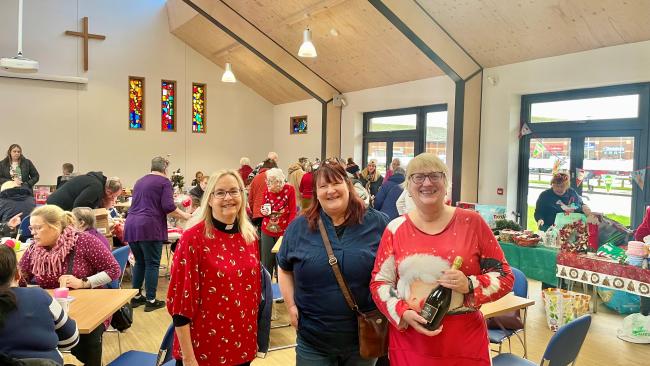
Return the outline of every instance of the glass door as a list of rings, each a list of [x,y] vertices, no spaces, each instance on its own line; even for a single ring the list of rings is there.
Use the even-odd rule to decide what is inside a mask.
[[[388,142],[384,141],[376,141],[372,142],[367,142],[367,159],[364,165],[365,167],[369,161],[373,159],[377,161],[377,165],[376,169],[384,176],[386,171],[386,167],[388,148],[387,149]]]
[[[537,199],[542,192],[550,188],[550,182],[554,171],[567,172],[570,177],[570,186],[583,198],[583,202],[594,212],[598,212],[626,226],[630,226],[632,214],[635,209],[635,197],[640,191],[630,176],[635,169],[635,143],[637,136],[616,136],[614,131],[600,133],[601,136],[585,136],[574,132],[566,137],[536,137],[528,138],[528,159],[527,163],[528,171],[524,178],[525,182],[526,207],[521,212],[525,214],[525,227],[530,230],[537,230],[534,214]]]
[[[628,227],[631,222],[632,198],[635,184],[631,178],[631,174],[634,169],[634,156],[635,138],[630,136],[620,137],[584,137],[584,158],[582,168],[584,172],[584,178],[580,187],[585,203],[595,212],[603,213],[608,217]]]
[[[571,158],[571,138],[565,137],[559,138],[532,138],[529,142],[530,147],[529,151],[528,164],[529,169],[527,191],[526,228],[530,230],[537,230],[537,225],[534,218],[534,213],[537,200],[540,194],[544,191],[550,188],[550,184],[552,176],[554,170],[568,172],[570,168]]]
[[[399,158],[401,167],[406,170],[406,168],[411,159],[413,159],[415,155],[415,140],[410,140],[408,141],[395,141],[390,144],[392,145],[391,152],[391,158],[389,164],[394,158]]]

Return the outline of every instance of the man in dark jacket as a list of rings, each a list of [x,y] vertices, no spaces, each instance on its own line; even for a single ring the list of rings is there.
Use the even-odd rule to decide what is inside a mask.
[[[13,180],[3,183],[0,189],[0,222],[8,221],[17,214],[22,213],[22,217],[27,217],[35,207],[35,202],[31,191],[25,187],[18,186]]]
[[[110,207],[117,197],[121,194],[122,186],[119,178],[114,177],[110,178],[105,177],[102,172],[90,172],[84,175],[74,177],[48,197],[47,204],[57,205],[64,210],[69,211],[77,207],[88,207],[93,208]]]
[[[399,215],[396,206],[396,202],[403,190],[401,185],[405,180],[405,172],[403,168],[398,167],[394,169],[393,174],[380,188],[375,198],[374,204],[374,208],[388,215],[390,220],[396,219]]]

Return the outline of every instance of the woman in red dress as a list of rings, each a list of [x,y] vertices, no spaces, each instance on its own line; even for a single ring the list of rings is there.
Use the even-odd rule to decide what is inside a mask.
[[[173,319],[176,336],[173,353],[178,365],[193,366],[232,365],[248,365],[255,358],[257,347],[257,316],[261,290],[261,279],[256,230],[247,218],[243,196],[244,185],[237,171],[228,170],[213,174],[208,182],[202,204],[205,208],[201,222],[184,232],[175,253],[167,301],[167,308]]]
[[[425,153],[419,155],[408,163],[406,187],[417,208],[391,221],[385,230],[378,250],[370,285],[372,296],[379,309],[386,315],[391,324],[389,328],[389,355],[391,366],[409,365],[490,366],[489,345],[485,321],[479,309],[481,304],[496,300],[511,291],[514,279],[503,253],[489,227],[477,213],[444,205],[448,184],[447,169],[443,162],[433,154]],[[430,331],[422,326],[427,322],[420,314],[425,300],[433,288],[443,286],[453,290],[450,311],[444,318],[439,329]],[[449,269],[456,255],[464,258],[460,270]]]

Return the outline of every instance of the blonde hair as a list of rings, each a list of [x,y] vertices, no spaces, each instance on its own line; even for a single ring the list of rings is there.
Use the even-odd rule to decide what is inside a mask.
[[[54,205],[47,204],[36,208],[29,214],[33,217],[36,216],[42,218],[46,224],[57,229],[61,232],[68,226],[74,224],[74,217],[72,213],[68,211],[65,211],[58,206]]]
[[[442,172],[444,175],[444,183],[446,190],[449,186],[448,179],[448,170],[446,165],[439,157],[432,153],[421,153],[414,158],[408,163],[405,180],[407,190],[411,185],[410,176],[416,172],[428,172],[432,171],[437,172]]]
[[[247,200],[245,192],[245,186],[239,174],[233,170],[221,170],[211,175],[205,190],[201,203],[202,211],[200,216],[205,225],[205,236],[208,238],[213,238],[213,234],[214,226],[212,222],[213,217],[212,212],[212,208],[209,204],[215,185],[222,177],[230,175],[237,181],[238,187],[241,191],[241,204],[237,214],[237,219],[239,227],[239,231],[246,242],[250,244],[254,242],[257,237],[257,232],[255,228],[249,220],[246,211],[246,204]]]

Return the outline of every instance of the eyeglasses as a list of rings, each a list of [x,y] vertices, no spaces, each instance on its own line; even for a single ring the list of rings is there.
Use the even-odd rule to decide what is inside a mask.
[[[230,197],[235,198],[240,196],[241,194],[241,190],[239,189],[235,189],[237,190],[222,191],[224,190],[214,191],[211,193],[214,197],[221,200],[225,199],[226,195],[230,195]]]
[[[442,172],[434,172],[430,173],[419,173],[411,174],[409,178],[410,178],[411,182],[415,184],[423,184],[426,178],[428,178],[429,179],[431,183],[437,183],[443,180],[445,176],[446,175]]]

